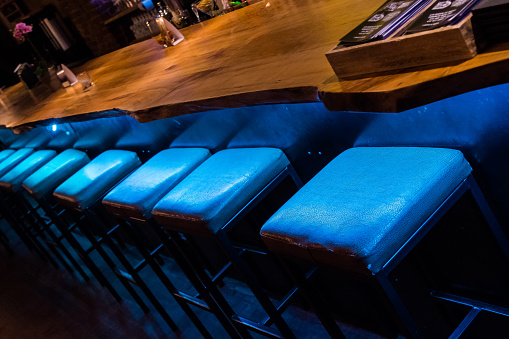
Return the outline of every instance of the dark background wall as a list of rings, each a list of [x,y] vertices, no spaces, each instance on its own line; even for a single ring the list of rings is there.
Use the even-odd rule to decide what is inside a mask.
[[[89,59],[111,52],[121,47],[116,37],[103,22],[117,11],[110,0],[47,0],[43,1],[23,0],[14,0],[23,8],[22,15],[11,21],[2,13],[2,9],[11,4],[13,0],[2,0],[0,4],[0,42],[3,47],[0,56],[0,87],[13,85],[18,82],[18,77],[12,73],[18,64],[24,62],[34,63],[36,58],[30,45],[26,42],[18,44],[12,35],[12,30],[17,22],[24,22],[28,24],[33,24],[33,32],[28,35],[40,54],[50,63],[64,63],[71,66],[82,63]],[[56,17],[72,42],[73,47],[64,53],[52,50],[51,44],[38,24],[43,17]]]

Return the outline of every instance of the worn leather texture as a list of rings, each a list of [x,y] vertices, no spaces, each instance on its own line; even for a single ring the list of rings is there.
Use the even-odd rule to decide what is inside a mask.
[[[156,221],[168,228],[186,233],[209,235],[214,234],[235,216],[242,208],[290,163],[282,150],[271,148],[246,148],[244,149],[229,149],[218,152],[211,157],[190,174],[161,200],[156,205],[152,213]]]
[[[10,156],[16,151],[12,149],[6,149],[1,151],[0,152],[0,163],[4,160],[6,159]]]
[[[56,156],[56,151],[52,150],[41,150],[33,153],[4,175],[0,179],[0,189],[7,190],[7,191],[16,192],[22,189],[22,182],[29,176],[49,161]]]
[[[65,206],[79,210],[84,210],[103,196],[114,186],[127,175],[140,166],[141,163],[135,152],[119,150],[109,150],[102,153],[57,187],[53,194],[56,199]]]
[[[4,176],[5,174],[11,170],[29,156],[34,152],[34,149],[30,148],[23,148],[16,151],[3,161],[0,164],[0,177]]]
[[[261,229],[262,238],[271,250],[307,259],[316,263],[369,272],[376,274],[383,266],[422,224],[470,173],[472,169],[460,151],[450,149],[409,147],[374,147],[349,149],[338,156],[325,167],[271,217]]]
[[[44,165],[23,181],[22,185],[29,194],[39,199],[53,192],[57,187],[89,162],[89,158],[85,152],[72,149],[69,149],[59,154]]]
[[[150,218],[152,209],[156,203],[192,171],[199,165],[212,155],[209,150],[201,148],[174,148],[161,151],[144,164],[110,192],[106,196],[102,202],[106,209],[112,213],[122,218],[132,218],[144,220]]]

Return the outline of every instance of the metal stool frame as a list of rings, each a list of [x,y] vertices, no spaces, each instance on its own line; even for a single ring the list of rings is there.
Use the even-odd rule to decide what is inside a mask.
[[[464,194],[470,191],[489,226],[492,233],[503,252],[505,259],[509,262],[509,241],[490,208],[472,174],[470,174],[444,201],[435,211],[385,264],[380,271],[376,273],[373,277],[384,293],[386,297],[405,327],[406,331],[414,338],[424,338],[423,334],[401,298],[397,292],[389,277],[391,273],[398,265],[428,233],[436,224],[456,203]],[[509,309],[486,304],[481,302],[459,296],[453,295],[439,291],[433,290],[429,295],[435,298],[469,306],[472,308],[462,321],[454,331],[449,338],[454,339],[458,338],[465,333],[467,328],[482,311],[492,312],[509,316]],[[338,337],[337,329],[324,325],[330,336],[334,338]],[[305,284],[307,278],[299,277],[299,285]],[[342,338],[340,334],[338,338]]]
[[[185,238],[189,235],[183,235],[178,232],[171,230],[171,225],[167,227],[158,225],[154,222],[153,227],[167,246],[175,246],[182,254],[183,260],[179,257],[174,258],[182,269],[191,269],[194,276],[192,283],[198,291],[204,290],[208,292],[222,310],[222,314],[228,316],[228,321],[234,325],[237,331],[237,337],[244,338],[248,335],[245,330],[247,329],[271,338],[295,338],[295,335],[281,316],[296,295],[297,289],[292,289],[276,307],[268,297],[256,276],[242,257],[243,252],[253,252],[272,256],[271,252],[263,246],[262,248],[244,248],[239,251],[229,238],[228,234],[236,225],[244,217],[275,188],[286,178],[290,177],[298,188],[302,187],[302,182],[292,166],[288,165],[250,201],[228,222],[213,236],[231,260],[215,277],[211,277],[201,261],[198,253],[191,242]],[[267,318],[259,322],[244,318],[236,314],[216,286],[216,281],[222,277],[230,264],[239,271],[250,289],[267,314]],[[181,293],[181,297],[190,303],[212,312],[211,307],[197,298]],[[330,322],[332,318],[326,319],[330,315],[316,312],[321,322]],[[278,330],[270,327],[273,322]],[[278,265],[280,260],[275,260]],[[169,241],[173,245],[168,245]]]

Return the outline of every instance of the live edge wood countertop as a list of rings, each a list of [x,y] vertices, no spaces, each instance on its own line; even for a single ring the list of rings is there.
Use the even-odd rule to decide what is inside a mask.
[[[87,70],[95,85],[87,92],[82,92],[80,85],[50,93],[43,85],[29,92],[20,84],[10,87],[0,95],[0,123],[12,128],[21,125],[83,119],[127,112],[142,122],[207,110],[275,103],[288,103],[322,101],[330,110],[377,112],[398,112],[458,94],[509,81],[509,52],[501,48],[486,51],[472,59],[455,65],[352,80],[338,80],[324,54],[336,45],[340,37],[355,27],[386,0],[264,0],[247,7],[181,30],[186,39],[176,46],[164,48],[151,39],[127,47],[92,60],[75,70],[76,74],[83,70]]]

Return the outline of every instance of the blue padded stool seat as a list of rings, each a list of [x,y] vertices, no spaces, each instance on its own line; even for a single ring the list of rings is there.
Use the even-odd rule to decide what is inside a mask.
[[[60,185],[54,192],[54,197],[65,206],[82,211],[94,203],[118,182],[135,169],[140,166],[141,163],[135,152],[116,150],[110,150],[102,153]]]
[[[116,187],[103,199],[102,203],[108,211],[117,216],[127,219],[132,218],[144,221],[151,217],[151,211],[156,203],[192,171],[212,155],[209,150],[201,148],[175,148],[161,151],[143,165]]]
[[[16,151],[12,149],[6,149],[1,151],[0,152],[0,163],[4,160],[6,159],[10,156]]]
[[[3,161],[0,164],[0,177],[4,176],[5,174],[11,170],[29,156],[34,152],[34,149],[30,148],[23,148],[16,151]]]
[[[16,192],[21,190],[23,181],[34,172],[56,156],[56,151],[52,150],[41,150],[33,153],[25,159],[10,171],[0,178],[0,188],[7,191]]]
[[[194,234],[214,234],[225,225],[258,193],[289,165],[289,161],[281,150],[272,148],[246,148],[242,149],[228,149],[220,151],[208,159],[183,180],[160,201],[156,204],[152,213],[157,222],[174,230]]]
[[[376,274],[446,199],[471,173],[471,168],[460,151],[448,149],[409,147],[372,147],[349,149],[338,156],[324,168],[271,217],[261,229],[262,238],[268,247],[273,251],[310,260],[316,263],[330,265],[367,273]]]
[[[57,187],[84,166],[90,161],[86,153],[72,149],[68,149],[56,156],[24,180],[22,184],[29,194],[39,199],[54,191]]]

